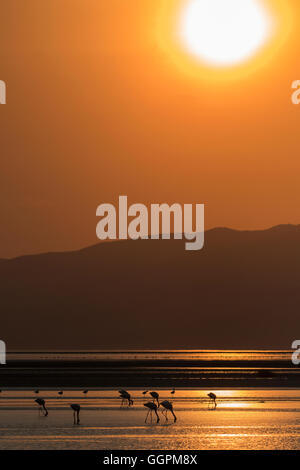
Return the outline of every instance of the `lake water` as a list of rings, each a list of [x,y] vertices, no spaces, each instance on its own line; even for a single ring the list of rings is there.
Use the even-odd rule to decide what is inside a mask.
[[[181,360],[210,361],[258,361],[291,361],[292,350],[197,350],[129,350],[125,351],[117,350],[102,350],[98,351],[58,351],[8,352],[7,357],[8,360],[35,360],[80,361],[102,361],[159,360],[172,360],[176,361]]]
[[[4,390],[0,395],[0,449],[143,449],[150,450],[161,449],[165,450],[186,449],[300,449],[300,390],[214,390],[178,389],[173,396],[170,390],[158,390],[161,399],[172,400],[177,419],[175,424],[169,415],[168,422],[160,413],[160,422],[144,423],[147,411],[143,404],[151,399],[148,393],[143,395],[143,390],[129,390],[134,400],[133,407],[121,409],[117,390],[90,390],[85,396],[82,390],[64,390],[62,397],[58,395],[57,390],[40,390],[38,395],[32,390]],[[34,401],[38,396],[45,399],[49,414],[46,418],[38,415],[38,407]],[[80,425],[74,425],[70,403],[81,404]],[[217,406],[215,410],[209,408],[207,393],[213,391],[217,397]]]

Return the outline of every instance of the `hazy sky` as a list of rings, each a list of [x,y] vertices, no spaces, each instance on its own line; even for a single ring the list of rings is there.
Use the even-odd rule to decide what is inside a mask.
[[[282,223],[300,223],[299,209],[300,147],[299,133],[300,107],[291,104],[291,82],[300,78],[300,39],[298,27],[300,4],[299,0],[284,0],[285,5],[290,7],[294,21],[288,36],[279,33],[271,49],[237,70],[231,71],[229,76],[207,70],[199,63],[190,61],[173,38],[170,25],[186,0],[11,0],[1,3],[0,28],[1,59],[0,64],[0,79],[7,83],[7,105],[0,107],[1,158],[0,185],[1,189],[0,210],[1,217],[0,258],[44,251],[75,249],[96,242],[96,207],[102,202],[116,202],[120,194],[128,195],[130,203],[206,203],[206,227],[227,226],[242,229],[263,228]],[[273,7],[280,13],[282,0],[272,0]]]

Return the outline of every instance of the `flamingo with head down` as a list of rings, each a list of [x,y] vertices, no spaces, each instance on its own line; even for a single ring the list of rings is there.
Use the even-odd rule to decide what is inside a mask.
[[[167,415],[168,411],[170,411],[174,418],[174,422],[178,421],[177,420],[177,418],[173,410],[173,405],[170,401],[166,400],[165,400],[160,403],[160,404],[164,409],[163,408],[162,413],[165,417],[166,421],[168,421]]]
[[[41,398],[37,398],[35,401],[39,406],[39,415],[40,415],[41,411],[46,418],[48,415],[49,414],[45,404],[45,400]]]
[[[206,395],[210,398],[209,407],[211,402],[213,406],[212,410],[213,409],[216,409],[217,405],[216,401],[217,397],[213,392],[211,392]]]
[[[81,409],[80,405],[76,404],[71,404],[70,406],[73,411],[73,423],[79,425],[80,423],[79,415],[80,413],[80,409]]]
[[[128,407],[129,407],[133,405],[133,399],[131,397],[130,393],[129,393],[125,390],[120,390],[119,392],[121,400],[121,407],[126,404],[127,401]]]
[[[154,412],[157,418],[157,424],[160,420],[157,410],[158,410],[158,406],[153,402],[148,402],[143,405],[147,408],[148,408],[148,410],[145,421],[146,424],[149,414],[150,414],[151,420],[151,424],[152,422],[152,416],[153,412]]]

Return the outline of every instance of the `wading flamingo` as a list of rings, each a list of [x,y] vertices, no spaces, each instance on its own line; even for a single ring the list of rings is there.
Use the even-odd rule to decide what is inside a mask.
[[[157,411],[158,407],[154,402],[148,402],[143,405],[147,408],[148,408],[148,410],[145,421],[146,424],[148,417],[150,412],[151,422],[152,424],[152,415],[153,411],[156,415],[157,419],[157,424],[160,420],[160,419]]]
[[[149,393],[151,394],[150,395],[153,397],[153,401],[157,400],[155,401],[157,401],[157,405],[159,408],[159,394],[157,392],[153,391]]]
[[[217,397],[214,393],[211,392],[206,395],[210,398],[210,401],[208,405],[209,408],[211,402],[214,407],[211,409],[216,409],[217,405],[216,401]]]
[[[133,406],[133,401],[130,394],[126,391],[124,390],[120,390],[119,392],[121,400],[121,407],[127,403],[129,408],[132,404]]]
[[[174,418],[174,422],[176,422],[177,418],[175,414],[174,413],[173,409],[173,405],[170,401],[166,400],[165,400],[160,403],[160,404],[164,409],[165,410],[161,410],[163,415],[165,416],[166,421],[168,421],[167,414],[168,411],[170,411]]]
[[[36,399],[35,401],[39,406],[39,416],[41,412],[43,413],[45,417],[48,416],[48,411],[45,405],[45,400],[41,398]]]
[[[71,404],[70,406],[73,411],[73,424],[75,424],[79,425],[80,423],[79,415],[81,406],[77,404]]]

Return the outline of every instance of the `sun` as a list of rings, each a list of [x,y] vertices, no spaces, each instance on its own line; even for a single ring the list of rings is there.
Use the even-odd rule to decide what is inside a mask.
[[[183,45],[188,52],[200,61],[208,65],[216,67],[228,67],[240,64],[252,58],[264,45],[270,37],[272,32],[272,17],[270,13],[260,0],[189,0],[183,9],[179,22],[179,32]]]

